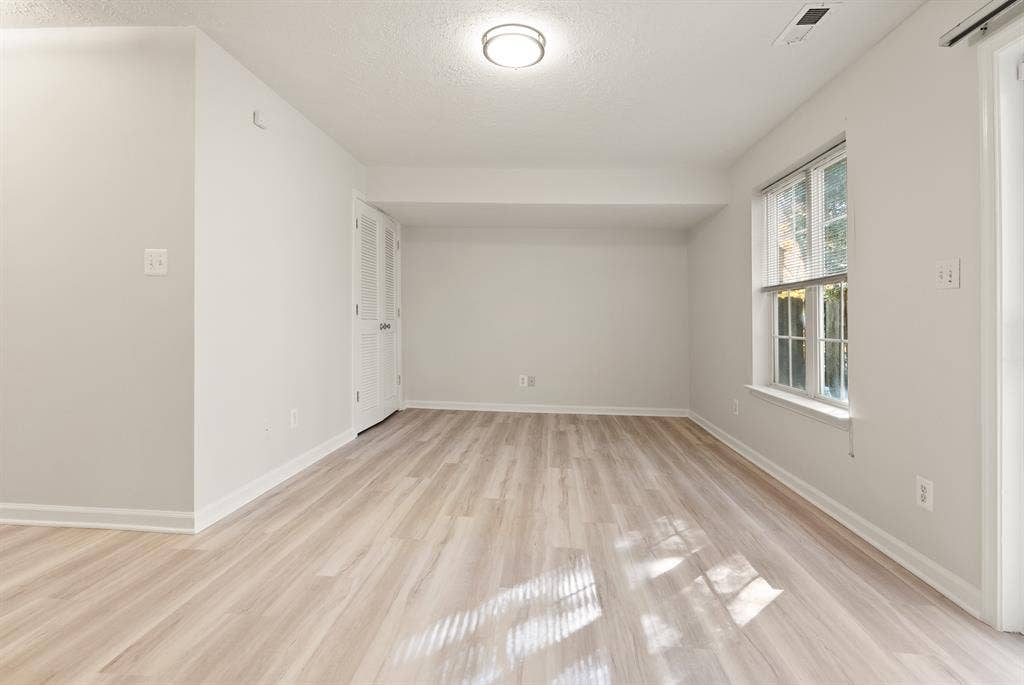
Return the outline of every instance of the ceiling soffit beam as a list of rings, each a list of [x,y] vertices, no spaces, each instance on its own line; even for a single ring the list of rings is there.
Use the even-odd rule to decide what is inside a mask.
[[[492,169],[470,168],[368,167],[367,172],[367,198],[381,203],[506,204],[555,205],[722,205],[728,202],[727,173],[723,170],[687,169]]]

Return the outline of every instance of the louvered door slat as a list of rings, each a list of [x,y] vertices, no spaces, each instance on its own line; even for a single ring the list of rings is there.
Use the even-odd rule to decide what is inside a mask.
[[[362,213],[359,217],[360,275],[360,317],[364,319],[378,319],[380,314],[379,309],[379,221],[374,217]]]
[[[365,411],[377,408],[380,402],[379,382],[380,374],[380,337],[377,332],[363,333],[360,337],[360,355],[359,366],[360,370],[359,383],[359,411]]]
[[[396,371],[396,334],[391,331],[386,331],[382,338],[381,349],[381,371],[380,375],[382,402],[387,403],[393,401],[397,394]]]
[[[384,310],[383,319],[388,320],[396,319],[397,290],[396,237],[395,228],[391,222],[387,221],[384,228],[383,239],[383,292]]]

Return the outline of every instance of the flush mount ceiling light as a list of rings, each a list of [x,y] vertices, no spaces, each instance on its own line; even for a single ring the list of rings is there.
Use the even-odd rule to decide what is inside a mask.
[[[483,36],[483,51],[486,58],[491,62],[499,66],[516,69],[535,65],[544,57],[546,41],[542,33],[531,27],[519,24],[503,24],[490,29]]]

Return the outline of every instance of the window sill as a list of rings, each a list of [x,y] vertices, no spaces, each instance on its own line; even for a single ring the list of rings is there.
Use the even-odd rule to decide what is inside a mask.
[[[774,404],[845,431],[849,430],[850,424],[850,415],[848,409],[766,386],[746,385],[753,395],[769,403]]]

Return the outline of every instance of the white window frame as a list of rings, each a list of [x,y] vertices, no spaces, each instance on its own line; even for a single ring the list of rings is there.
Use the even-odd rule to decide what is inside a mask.
[[[764,293],[770,299],[772,308],[771,323],[770,348],[769,352],[771,373],[770,387],[782,391],[805,397],[846,409],[849,405],[848,397],[845,402],[822,393],[822,375],[824,368],[824,342],[845,343],[849,349],[848,331],[840,331],[848,336],[841,338],[825,338],[822,301],[824,285],[809,285],[798,288],[781,289]],[[805,358],[805,389],[800,389],[777,381],[779,374],[778,343],[779,338],[794,340],[805,340],[807,347]],[[777,294],[786,290],[805,290],[807,293],[805,301],[805,324],[804,337],[783,336],[778,333],[778,317]],[[847,305],[841,300],[840,320],[843,315],[842,309]],[[833,283],[846,283],[849,289],[847,279]]]
[[[779,286],[766,287],[764,294],[770,301],[771,310],[768,358],[771,376],[769,386],[773,389],[845,409],[849,409],[849,392],[845,401],[825,395],[822,390],[825,341],[845,342],[849,354],[849,330],[841,329],[842,339],[825,338],[822,300],[825,285],[832,283],[845,283],[848,297],[849,287],[847,274],[842,274]],[[820,193],[815,193],[815,188],[823,186],[814,182],[814,174],[821,173],[829,166],[847,157],[844,142],[767,187],[763,192],[763,220],[766,227],[766,250],[777,250],[777,227],[771,223],[768,202],[771,197],[804,180],[807,186],[808,200],[808,229],[812,254],[823,254],[824,222],[818,225],[814,219],[824,211]],[[805,385],[803,389],[779,382],[778,340],[786,338],[806,341],[805,364]],[[780,291],[805,290],[805,325],[803,338],[779,334],[778,307],[777,296]],[[849,232],[849,200],[847,200],[847,215],[833,218],[830,223],[846,217]],[[841,300],[840,320],[844,321],[843,310],[847,305]],[[844,370],[848,388],[849,378]]]

